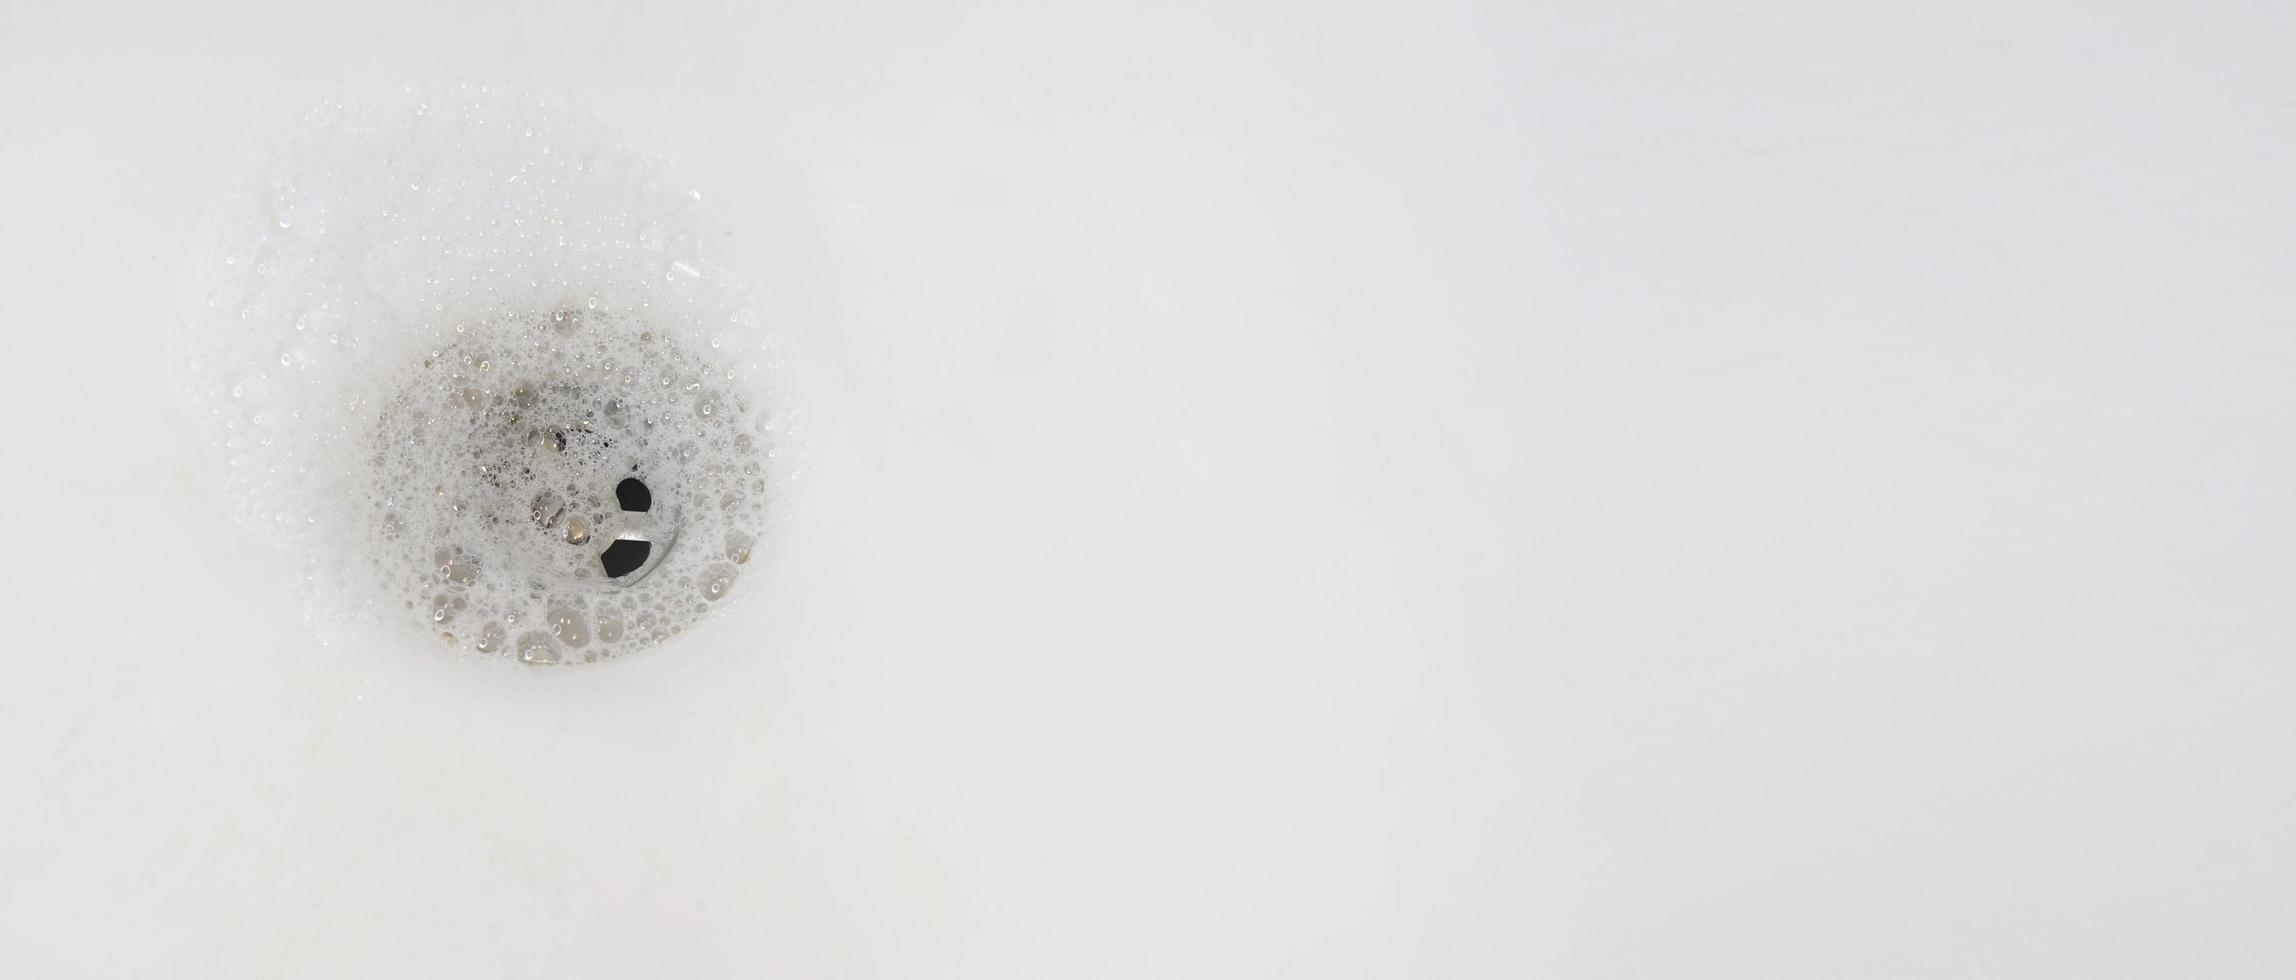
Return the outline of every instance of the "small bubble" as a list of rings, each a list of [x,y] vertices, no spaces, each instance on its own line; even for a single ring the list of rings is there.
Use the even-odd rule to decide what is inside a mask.
[[[587,623],[581,613],[569,607],[559,606],[551,609],[544,619],[554,636],[569,648],[579,648],[588,644],[589,638]]]
[[[551,636],[538,630],[532,630],[521,634],[517,641],[518,656],[521,661],[533,664],[556,664],[561,662],[558,648]]]
[[[738,573],[734,566],[723,564],[713,564],[703,571],[698,585],[704,598],[714,601],[724,596],[730,589]]]
[[[488,622],[482,626],[476,642],[477,652],[490,653],[502,650],[507,639],[507,632],[502,624],[497,622]]]
[[[729,532],[725,547],[725,553],[728,559],[736,564],[744,564],[749,559],[754,542],[754,537],[742,532]]]
[[[534,498],[530,506],[530,517],[538,527],[547,528],[555,526],[564,514],[565,506],[563,501],[556,492],[546,490]]]
[[[450,587],[467,587],[478,578],[478,569],[471,560],[457,551],[446,548],[438,548],[434,555],[437,571]]]

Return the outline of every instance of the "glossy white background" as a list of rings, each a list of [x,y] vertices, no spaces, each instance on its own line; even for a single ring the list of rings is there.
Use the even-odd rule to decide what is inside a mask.
[[[0,974],[31,977],[2281,977],[2296,969],[2296,776],[2296,494],[2296,10],[2276,3],[1488,4],[275,4],[237,9],[0,1],[0,283],[9,510],[0,706]],[[740,612],[655,655],[582,673],[481,672],[423,651],[312,646],[282,557],[240,537],[163,383],[161,337],[190,230],[234,171],[247,133],[306,101],[396,75],[499,78],[568,88],[677,159],[712,223],[707,255],[761,289],[814,438],[789,534]]]

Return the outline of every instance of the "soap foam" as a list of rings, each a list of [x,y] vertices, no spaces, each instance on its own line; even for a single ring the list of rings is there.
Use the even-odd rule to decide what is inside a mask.
[[[229,197],[220,220],[194,255],[171,346],[179,393],[228,462],[226,487],[237,516],[259,534],[309,558],[314,623],[325,637],[349,628],[425,634],[456,648],[544,663],[594,660],[661,641],[737,594],[757,542],[768,539],[787,434],[754,304],[739,283],[698,259],[694,196],[668,188],[656,161],[574,105],[510,88],[406,86],[378,100],[319,104],[268,136],[252,179]],[[616,494],[631,479],[644,488],[635,510]]]

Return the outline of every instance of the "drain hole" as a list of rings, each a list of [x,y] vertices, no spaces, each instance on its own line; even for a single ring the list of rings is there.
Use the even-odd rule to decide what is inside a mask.
[[[626,478],[617,485],[615,492],[621,509],[628,512],[644,512],[651,509],[651,494],[646,485],[637,478]]]
[[[617,540],[599,555],[606,575],[610,578],[623,577],[643,566],[650,552],[651,544],[644,540]],[[644,493],[642,485],[639,492]]]

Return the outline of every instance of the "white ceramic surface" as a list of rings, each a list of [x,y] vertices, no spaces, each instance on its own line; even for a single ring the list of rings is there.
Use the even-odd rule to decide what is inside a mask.
[[[2296,675],[2296,7],[2265,3],[822,4],[435,3],[109,6],[0,0],[0,301],[9,510],[0,686],[0,975],[15,977],[2282,977],[2294,972]],[[188,238],[255,126],[343,86],[404,76],[502,78],[571,90],[670,155],[705,198],[709,256],[760,289],[812,433],[802,506],[753,603],[689,640],[607,668],[538,676],[478,672],[421,651],[313,646],[283,561],[230,524],[206,457],[163,389],[161,336]]]

